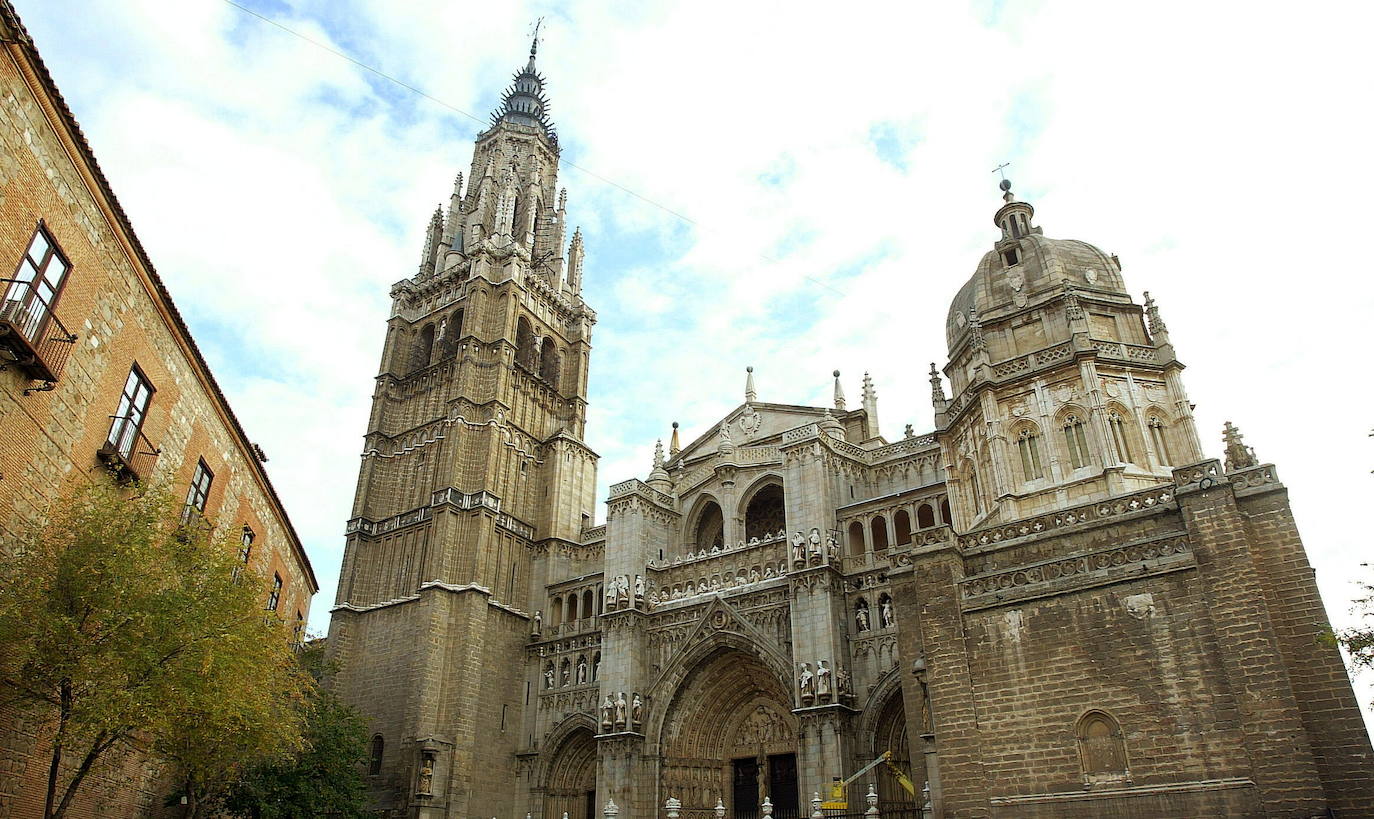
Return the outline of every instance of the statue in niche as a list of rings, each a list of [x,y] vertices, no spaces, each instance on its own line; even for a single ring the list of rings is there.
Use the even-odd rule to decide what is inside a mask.
[[[810,552],[810,556],[813,563],[820,563],[823,559],[822,544],[822,540],[819,528],[812,527],[809,537]]]
[[[921,718],[924,734],[933,734],[933,727],[928,684],[926,663],[923,656],[919,656],[913,663],[913,673],[920,688]]]
[[[599,653],[595,655],[593,664],[591,670],[591,679],[594,681],[599,679],[599,670],[601,663],[601,658]]]
[[[882,624],[884,628],[891,628],[895,623],[895,619],[892,601],[889,597],[884,597],[880,602],[880,613]]]
[[[550,663],[546,668],[544,674],[546,689],[552,689],[555,684],[555,673],[554,666]]]
[[[613,578],[612,581],[607,584],[605,594],[605,607],[607,611],[614,610],[617,596],[617,586],[616,582]]]
[[[637,573],[635,576],[635,599],[643,599],[645,595],[645,586],[643,577]]]
[[[612,727],[615,704],[610,694],[608,692],[601,706],[601,726],[603,731],[607,731]]]
[[[853,697],[852,682],[852,677],[846,668],[842,666],[836,672],[836,684],[837,692],[840,697]]]
[[[826,541],[827,549],[827,553],[831,562],[838,562],[840,558],[840,552],[838,542],[832,534],[827,534]]]
[[[751,568],[749,574],[749,579],[750,583],[758,582],[761,578],[759,571],[755,568]]]
[[[868,606],[865,600],[860,599],[855,611],[856,624],[858,632],[862,633],[870,630],[870,622]]]
[[[642,724],[643,720],[643,711],[644,705],[640,696],[637,692],[633,694],[631,706],[631,723],[637,726]]]
[[[434,763],[434,759],[433,755],[429,753],[424,753],[422,760],[422,765],[419,772],[417,787],[417,793],[421,795],[432,795],[432,786]]]
[[[614,704],[614,722],[617,727],[624,727],[626,723],[626,715],[628,703],[627,703],[624,692],[620,692]]]
[[[630,599],[630,583],[628,575],[621,575],[618,579],[618,601],[623,605],[629,605]]]
[[[564,687],[570,684],[571,676],[571,668],[570,663],[565,659],[561,668],[561,683]]]
[[[819,660],[815,677],[817,694],[822,699],[829,699],[832,693],[832,685],[831,672],[825,660]]]
[[[587,682],[588,665],[585,658],[579,658],[577,669],[577,681],[579,685]]]
[[[805,553],[806,545],[806,537],[802,532],[798,531],[794,535],[792,539],[792,559],[794,564],[804,564],[806,559]]]
[[[538,610],[534,613],[532,635],[538,636],[542,631],[542,611]]]
[[[799,676],[799,690],[801,698],[803,702],[810,702],[814,697],[815,692],[814,685],[814,677],[809,663],[803,663],[801,672]]]

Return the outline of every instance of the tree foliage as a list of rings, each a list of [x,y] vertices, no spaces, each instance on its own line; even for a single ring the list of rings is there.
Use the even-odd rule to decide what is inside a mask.
[[[137,489],[132,492],[99,482],[54,505],[47,524],[0,550],[0,699],[33,712],[50,727],[51,753],[45,814],[48,819],[63,817],[91,768],[115,746],[136,740],[207,776],[220,776],[225,742],[249,758],[267,748],[289,753],[301,743],[301,720],[292,704],[303,699],[310,683],[293,660],[288,629],[262,608],[267,595],[263,580],[250,571],[234,579],[236,548],[229,538],[213,540],[202,526],[180,524],[181,507],[167,491]],[[193,742],[193,733],[210,742]]]
[[[1354,671],[1374,669],[1374,584],[1367,580],[1362,580],[1357,582],[1362,593],[1353,602],[1352,610],[1360,615],[1362,620],[1357,626],[1334,631],[1334,640],[1349,653]],[[1365,569],[1369,570],[1369,564],[1361,564]]]
[[[295,757],[262,763],[247,770],[228,795],[224,805],[231,814],[256,819],[288,819],[300,816],[326,816],[341,819],[360,819],[365,816],[366,788],[360,766],[366,761],[367,743],[366,723],[359,713],[342,703],[332,691],[317,684],[305,702],[305,748]],[[323,671],[322,648],[316,646],[301,652],[302,663],[318,681]]]

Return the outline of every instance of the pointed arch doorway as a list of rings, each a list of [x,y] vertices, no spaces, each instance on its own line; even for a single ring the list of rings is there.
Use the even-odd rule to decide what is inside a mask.
[[[560,819],[566,814],[569,819],[594,819],[596,815],[596,789],[597,757],[595,740],[592,731],[585,727],[578,727],[568,733],[558,745],[549,765],[544,786],[543,819]]]
[[[750,653],[734,648],[721,648],[694,665],[675,690],[660,733],[663,751],[662,794],[681,800],[684,810],[709,811],[719,798],[734,819],[758,819],[760,802],[767,796],[773,802],[775,819],[795,819],[801,815],[797,776],[797,727],[788,688],[775,672]]]

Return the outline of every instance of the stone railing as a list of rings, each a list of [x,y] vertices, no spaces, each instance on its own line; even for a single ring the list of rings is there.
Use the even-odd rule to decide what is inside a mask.
[[[1072,342],[1064,342],[1045,349],[1005,360],[992,365],[993,378],[1000,380],[1064,361],[1071,357],[1073,350]]]
[[[903,439],[891,444],[871,450],[867,453],[872,461],[878,461],[891,457],[916,453],[937,446],[937,441],[935,433],[926,434]]]
[[[1175,486],[1161,486],[1144,491],[1031,517],[1008,524],[995,526],[973,531],[958,538],[959,547],[966,549],[989,545],[1022,537],[1079,525],[1117,516],[1170,505],[1174,502]]]
[[[784,445],[809,440],[820,436],[818,424],[813,422],[783,432],[782,439]]]
[[[786,574],[789,544],[785,535],[775,535],[769,538],[737,548],[727,549],[688,558],[675,559],[672,564],[660,566],[649,565],[646,583],[649,588],[648,600],[651,605],[664,603],[751,585]]]
[[[736,449],[734,461],[739,465],[752,465],[776,463],[780,463],[782,459],[781,450],[775,446],[760,446]]]
[[[1176,534],[1140,543],[1124,545],[1066,558],[1058,558],[965,579],[960,584],[962,596],[968,602],[986,594],[1003,596],[1021,589],[1034,592],[1034,587],[1049,584],[1069,578],[1109,575],[1132,568],[1148,568],[1151,562],[1189,553],[1190,546],[1186,535]]]
[[[371,536],[386,534],[411,525],[427,521],[432,518],[432,507],[426,506],[395,515],[378,521],[374,521],[361,517],[350,519],[346,525],[346,534],[360,533]]]
[[[600,525],[584,529],[581,536],[582,542],[587,543],[605,539],[607,527],[605,523]]]
[[[505,512],[502,512],[497,514],[497,525],[511,532],[528,540],[533,540],[535,531],[533,526],[520,520]]]
[[[609,491],[609,498],[613,499],[630,494],[639,494],[663,506],[671,508],[674,506],[674,499],[670,496],[656,490],[637,478],[620,482],[612,485]]]

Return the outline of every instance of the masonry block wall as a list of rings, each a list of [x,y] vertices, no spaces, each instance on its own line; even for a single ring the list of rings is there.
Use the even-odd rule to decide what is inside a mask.
[[[0,372],[0,543],[9,542],[44,515],[55,499],[84,483],[112,479],[96,454],[105,443],[130,369],[137,366],[154,389],[141,429],[151,455],[139,477],[184,497],[200,460],[214,473],[204,513],[224,531],[253,533],[249,568],[284,581],[277,614],[304,626],[317,583],[303,548],[246,433],[239,424],[99,168],[91,150],[10,4],[0,4],[0,32],[5,40],[0,62],[0,260],[0,278],[12,278],[38,229],[56,244],[70,268],[49,311],[75,337],[60,373],[48,389],[13,361]],[[5,712],[0,731],[0,815],[28,815],[41,810],[48,765],[46,715]],[[168,789],[159,764],[136,750],[101,765],[75,805],[75,816],[137,815],[160,811]],[[6,281],[6,298],[17,297]]]

